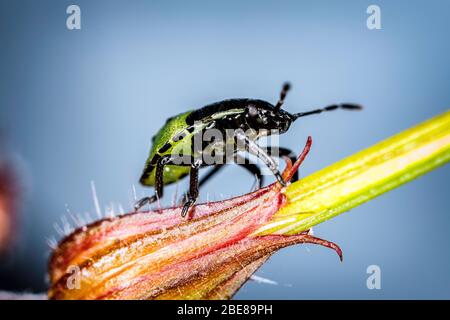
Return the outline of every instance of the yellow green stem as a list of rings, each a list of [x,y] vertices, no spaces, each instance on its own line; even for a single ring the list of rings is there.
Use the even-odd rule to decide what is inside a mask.
[[[259,229],[255,234],[296,234],[353,208],[442,165],[450,160],[450,110],[442,114],[400,133],[317,172],[288,186],[286,190],[288,204],[277,213],[269,223]]]

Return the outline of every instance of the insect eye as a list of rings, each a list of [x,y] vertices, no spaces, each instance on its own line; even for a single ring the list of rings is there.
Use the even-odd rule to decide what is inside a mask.
[[[258,111],[256,107],[253,105],[249,105],[248,108],[248,114],[253,117],[257,115],[258,115]]]

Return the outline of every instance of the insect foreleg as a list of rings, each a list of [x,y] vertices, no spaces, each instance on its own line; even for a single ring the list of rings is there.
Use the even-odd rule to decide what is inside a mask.
[[[284,181],[278,168],[277,164],[270,155],[259,146],[256,142],[252,140],[246,135],[242,129],[239,129],[235,131],[235,136],[237,140],[237,149],[244,149],[241,151],[246,151],[256,156],[264,162],[265,164],[271,171],[278,181],[282,186],[286,186],[286,182]]]
[[[288,157],[292,162],[293,164],[297,159],[297,155],[291,150],[287,148],[281,147],[269,147],[268,149],[268,153],[269,155],[279,157],[279,158],[284,157]],[[291,182],[297,181],[299,177],[298,175],[298,171],[297,170],[291,180]]]

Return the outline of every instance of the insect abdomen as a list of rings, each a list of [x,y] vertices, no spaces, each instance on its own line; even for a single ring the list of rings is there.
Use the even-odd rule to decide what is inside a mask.
[[[170,119],[166,123],[157,133],[154,137],[152,147],[140,180],[141,185],[153,186],[155,182],[155,170],[158,160],[163,156],[171,153],[175,145],[184,144],[189,144],[186,149],[190,149],[190,139],[186,139],[190,132],[186,123],[186,117],[192,112],[186,112]],[[182,166],[166,165],[164,171],[163,178],[164,184],[169,184],[177,181],[189,173],[189,167]]]

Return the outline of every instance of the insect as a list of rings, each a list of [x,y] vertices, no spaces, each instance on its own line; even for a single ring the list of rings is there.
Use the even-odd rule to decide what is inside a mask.
[[[152,139],[152,147],[140,180],[141,185],[154,186],[156,193],[152,196],[143,198],[136,202],[135,207],[136,211],[146,204],[153,203],[163,196],[163,190],[164,186],[178,181],[185,176],[190,175],[189,191],[186,193],[181,213],[184,218],[194,204],[199,194],[199,187],[221,170],[227,162],[236,162],[239,151],[243,151],[258,157],[270,170],[280,184],[285,186],[287,181],[283,180],[277,165],[271,154],[275,154],[274,149],[278,157],[288,157],[295,160],[296,156],[292,151],[286,148],[270,148],[271,151],[266,151],[257,144],[257,140],[261,137],[273,134],[282,134],[288,131],[294,121],[301,117],[338,109],[357,110],[361,109],[360,105],[348,103],[330,105],[326,107],[292,114],[282,109],[285,98],[290,88],[290,83],[285,83],[282,88],[278,102],[274,105],[269,102],[257,99],[230,99],[210,104],[202,108],[180,114],[167,120],[165,124]],[[213,129],[221,133],[232,132],[227,139],[195,142],[197,137],[204,137],[208,131]],[[260,188],[263,182],[261,170],[256,164],[246,161],[237,163],[257,177]],[[199,181],[199,169],[208,166],[214,167]],[[205,159],[206,150],[216,158],[222,160],[211,163]],[[292,180],[298,180],[295,175]]]

